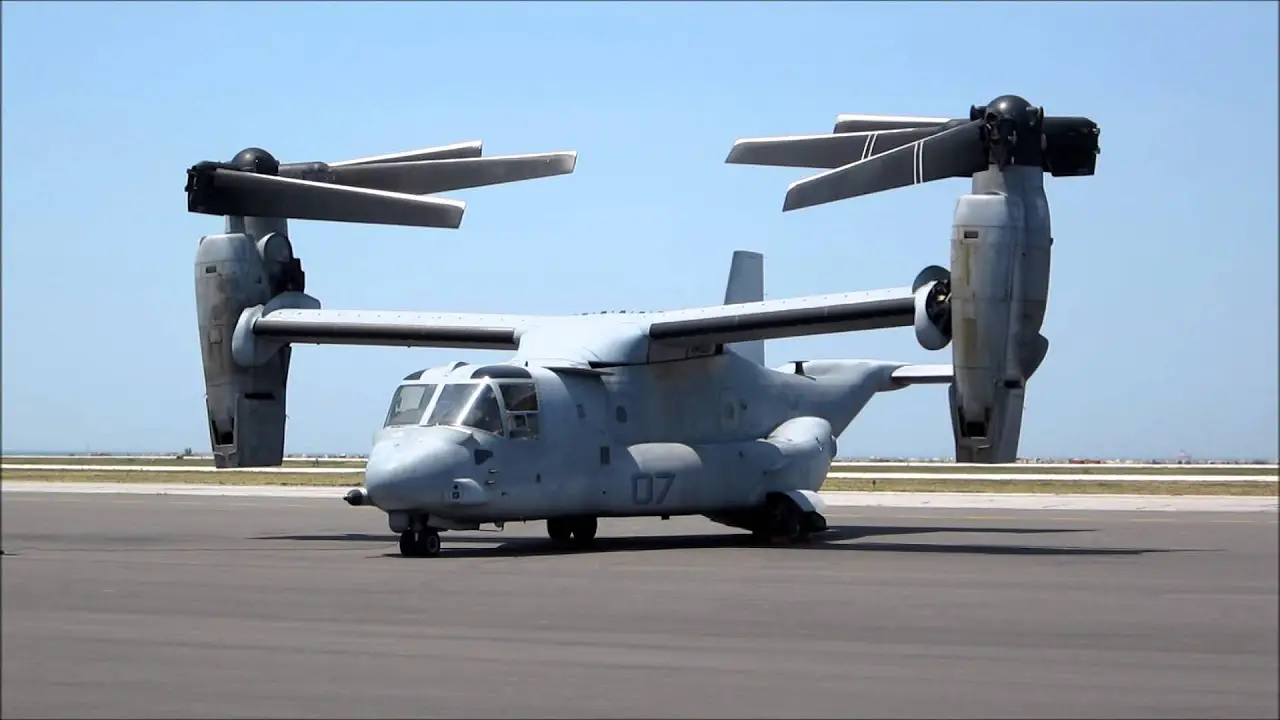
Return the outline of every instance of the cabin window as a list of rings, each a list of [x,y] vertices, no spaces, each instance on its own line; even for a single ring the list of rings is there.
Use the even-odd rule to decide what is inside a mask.
[[[435,393],[437,385],[433,384],[407,384],[399,387],[394,395],[384,423],[384,427],[411,425],[416,425],[421,421],[423,414]]]
[[[444,386],[426,424],[431,425],[451,425],[471,428],[499,435],[505,434],[501,408],[493,388],[489,383],[457,383]]]
[[[539,408],[536,385],[531,382],[501,382],[498,386],[501,392],[504,406],[510,418],[511,435],[512,439],[525,438],[537,438],[539,429],[537,412]]]

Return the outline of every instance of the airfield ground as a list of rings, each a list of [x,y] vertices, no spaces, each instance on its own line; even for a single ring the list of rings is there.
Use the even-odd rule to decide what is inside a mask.
[[[540,523],[510,525],[501,533],[448,533],[439,559],[403,559],[380,514],[330,499],[54,494],[5,490],[3,497],[3,683],[0,712],[4,717],[1110,717],[1278,717],[1278,513],[958,510],[833,508],[831,538],[802,548],[755,546],[742,534],[698,519],[602,521],[595,551],[552,552]]]
[[[1112,494],[1257,496],[1280,498],[1280,469],[1275,465],[1131,465],[1127,464],[1069,465],[959,465],[943,463],[840,463],[833,464],[832,473],[822,488],[826,491]],[[169,457],[54,457],[4,456],[3,481],[117,482],[130,483],[269,485],[335,487],[351,487],[362,483],[363,460],[289,459],[282,468],[215,471],[210,458],[180,459]]]

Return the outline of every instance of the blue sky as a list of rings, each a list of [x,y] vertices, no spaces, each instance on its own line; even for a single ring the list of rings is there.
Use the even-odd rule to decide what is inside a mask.
[[[1090,116],[1102,126],[1099,172],[1094,178],[1048,180],[1056,241],[1048,316],[1049,355],[1029,387],[1021,454],[1060,457],[1275,457],[1277,453],[1277,5],[1273,3],[767,3],[67,4],[6,2],[3,9],[3,443],[4,450],[208,450],[193,292],[193,255],[200,235],[221,232],[221,219],[185,213],[184,168],[203,159],[227,160],[243,146],[262,145],[284,161],[334,160],[479,138],[488,155],[573,149],[580,153],[575,175],[451,194],[470,205],[461,231],[422,230],[294,221],[290,230],[312,293],[328,307],[545,313],[681,307],[719,302],[733,249],[764,251],[769,297],[901,286],[927,263],[947,264],[951,214],[968,181],[954,180],[782,214],[784,188],[806,170],[728,166],[722,161],[735,137],[826,132],[841,111],[966,116],[969,106],[1012,91],[1058,114]],[[294,350],[288,451],[365,452],[399,378],[426,365],[501,357],[484,352],[302,346]],[[877,397],[841,439],[842,455],[951,456],[945,389],[927,386]],[[921,350],[909,328],[770,342],[769,363],[812,357],[863,357],[948,363],[950,354]]]

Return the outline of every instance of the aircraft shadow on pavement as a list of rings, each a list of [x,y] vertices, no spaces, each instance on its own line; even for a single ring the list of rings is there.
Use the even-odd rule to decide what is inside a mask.
[[[532,537],[503,537],[501,533],[442,533],[443,549],[437,560],[452,557],[500,557],[695,549],[765,549],[799,551],[832,550],[848,551],[996,555],[1108,556],[1129,556],[1172,551],[1167,549],[953,543],[875,542],[849,542],[869,538],[936,533],[1019,535],[1094,532],[1084,528],[1022,528],[955,526],[833,526],[804,543],[791,545],[757,540],[746,533],[693,535],[687,534],[620,537],[600,536],[590,545],[557,544],[546,538]],[[261,540],[397,543],[395,535],[354,533],[333,535],[281,535],[255,538]],[[384,555],[399,557],[399,552],[389,552]],[[473,547],[480,544],[497,547]]]

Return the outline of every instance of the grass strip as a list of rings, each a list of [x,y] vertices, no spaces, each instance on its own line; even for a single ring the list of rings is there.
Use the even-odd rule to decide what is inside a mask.
[[[1119,494],[1165,496],[1221,496],[1280,497],[1280,482],[1203,482],[1187,481],[1161,482],[1157,480],[1127,481],[1072,481],[1047,479],[1030,481],[1014,481],[950,480],[922,477],[909,479],[875,480],[828,479],[822,487],[823,491],[905,492],[920,493],[934,492],[1082,494]]]

